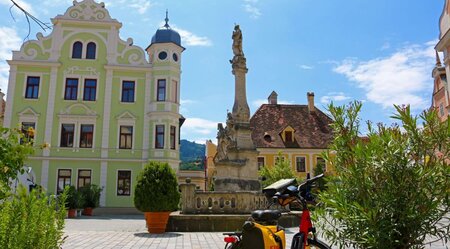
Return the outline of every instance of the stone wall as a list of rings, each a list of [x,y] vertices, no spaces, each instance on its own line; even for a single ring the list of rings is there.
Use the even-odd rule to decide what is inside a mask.
[[[268,202],[265,196],[259,191],[200,191],[196,190],[195,184],[191,183],[189,179],[184,183],[180,184],[182,203],[181,213],[186,214],[249,214],[253,211],[259,209],[266,209],[268,205]]]

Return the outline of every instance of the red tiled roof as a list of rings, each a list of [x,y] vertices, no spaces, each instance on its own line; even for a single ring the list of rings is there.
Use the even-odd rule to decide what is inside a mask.
[[[310,113],[307,105],[297,105],[263,104],[250,119],[250,125],[252,129],[252,140],[257,148],[321,148],[319,149],[327,148],[331,142],[333,137],[330,125],[332,121],[329,117],[317,108],[315,108],[315,112]],[[294,142],[285,142],[282,140],[281,133],[289,124],[295,131],[294,136]]]

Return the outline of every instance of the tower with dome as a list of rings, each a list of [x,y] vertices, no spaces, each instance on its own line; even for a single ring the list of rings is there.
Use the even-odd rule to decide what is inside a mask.
[[[67,185],[78,187],[91,183],[104,187],[99,204],[104,207],[133,207],[133,194],[136,175],[149,160],[166,162],[177,171],[179,164],[179,132],[184,119],[179,112],[180,106],[181,63],[183,50],[180,35],[170,27],[167,12],[164,26],[156,30],[146,50],[133,44],[132,37],[124,40],[118,35],[123,24],[111,17],[104,4],[90,0],[76,1],[62,14],[52,18],[53,30],[48,36],[38,33],[35,40],[26,41],[19,51],[13,51],[13,59],[8,61],[10,70],[4,121],[4,127],[28,129],[33,127],[35,152],[26,163],[33,169],[36,183],[41,185],[50,193],[58,193]]]

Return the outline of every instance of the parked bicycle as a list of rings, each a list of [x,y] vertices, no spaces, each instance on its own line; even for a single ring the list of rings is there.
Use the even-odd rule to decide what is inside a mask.
[[[325,175],[321,174],[311,179],[308,179],[298,186],[295,186],[295,179],[289,180],[281,180],[264,189],[263,192],[274,201],[269,204],[269,208],[276,203],[283,207],[297,202],[302,208],[302,213],[300,220],[299,232],[294,235],[291,244],[291,249],[307,249],[309,248],[330,249],[332,248],[317,238],[316,234],[316,230],[311,221],[310,212],[308,208],[308,204],[314,203],[315,199],[311,192],[313,183]],[[278,220],[281,216],[280,210],[257,210],[253,212],[250,219],[244,223],[242,232],[236,232],[224,233],[225,236],[224,241],[226,242],[225,249],[286,249],[284,228],[278,226]]]

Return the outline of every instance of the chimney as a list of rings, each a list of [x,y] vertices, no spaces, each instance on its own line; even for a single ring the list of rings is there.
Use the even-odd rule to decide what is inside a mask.
[[[313,92],[309,92],[307,93],[308,105],[308,109],[310,113],[311,113],[315,112],[314,101],[314,94]]]
[[[276,105],[277,103],[277,98],[278,94],[274,91],[269,95],[268,100],[268,104],[272,104]]]

